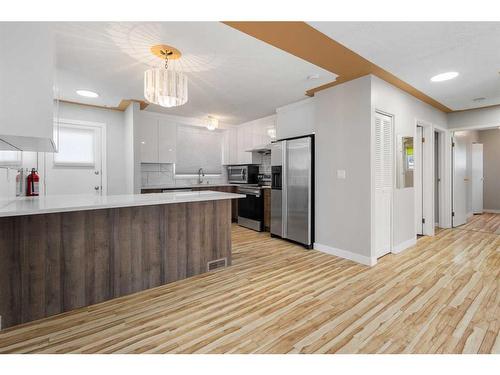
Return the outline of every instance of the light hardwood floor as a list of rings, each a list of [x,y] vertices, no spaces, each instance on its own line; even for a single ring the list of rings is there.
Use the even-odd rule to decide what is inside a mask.
[[[500,215],[475,216],[465,227],[442,230],[434,237],[422,237],[416,246],[398,255],[387,255],[371,268],[313,250],[307,251],[298,246],[235,226],[233,230],[234,265],[227,269],[198,276],[143,292],[10,329],[0,333],[0,352],[11,353],[312,353],[500,353],[500,237],[498,233]]]

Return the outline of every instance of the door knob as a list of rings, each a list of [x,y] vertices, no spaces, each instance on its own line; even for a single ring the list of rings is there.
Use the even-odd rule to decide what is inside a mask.
[[[99,186],[95,186],[94,188],[96,191],[100,189],[100,187]]]

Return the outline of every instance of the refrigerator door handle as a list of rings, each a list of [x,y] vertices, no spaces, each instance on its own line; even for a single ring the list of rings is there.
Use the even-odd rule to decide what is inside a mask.
[[[288,166],[287,153],[287,142],[285,139],[282,143],[282,202],[282,228],[283,238],[287,238],[287,221],[288,211],[287,209],[288,205],[287,188],[288,190],[287,171]]]

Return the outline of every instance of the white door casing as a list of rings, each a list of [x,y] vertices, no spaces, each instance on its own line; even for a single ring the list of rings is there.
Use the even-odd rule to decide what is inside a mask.
[[[376,111],[375,114],[375,217],[375,254],[377,258],[391,252],[392,248],[392,208],[394,181],[394,132],[393,117]]]
[[[423,203],[424,199],[423,194],[423,175],[424,177],[423,169],[424,163],[423,140],[424,139],[422,126],[417,126],[416,131],[416,135],[414,147],[414,158],[415,168],[414,172],[415,174],[414,178],[415,188],[415,229],[417,235],[423,235]]]
[[[468,180],[467,175],[467,165],[466,140],[460,137],[454,137],[452,150],[453,156],[453,209],[452,226],[455,227],[465,224],[467,220],[467,184]]]
[[[473,213],[478,214],[483,213],[483,186],[484,182],[483,167],[483,144],[478,143],[474,143],[472,146],[472,174],[471,179],[472,197],[472,205]]]
[[[61,120],[59,125],[60,129],[73,129],[77,131],[87,132],[93,135],[93,158],[92,162],[79,164],[78,162],[58,162],[56,153],[45,153],[45,160],[44,164],[45,172],[45,195],[52,195],[81,194],[107,194],[106,177],[105,132],[105,128],[104,124],[90,123],[79,121],[65,120]],[[60,137],[59,150],[64,149],[64,137]]]

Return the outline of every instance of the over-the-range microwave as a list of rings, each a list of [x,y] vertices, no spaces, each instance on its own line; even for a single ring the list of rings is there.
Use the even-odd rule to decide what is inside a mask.
[[[250,184],[254,184],[258,182],[259,169],[258,165],[227,165],[228,175],[228,183]]]

